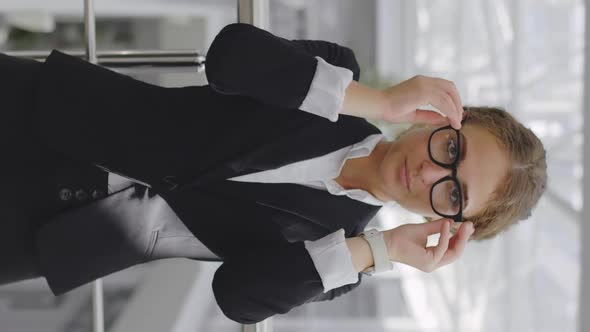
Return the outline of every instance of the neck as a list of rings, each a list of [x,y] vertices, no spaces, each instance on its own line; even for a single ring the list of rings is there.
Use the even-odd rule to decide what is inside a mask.
[[[379,189],[380,187],[381,181],[379,177],[379,168],[387,152],[391,142],[383,141],[377,144],[371,153],[371,154],[365,157],[349,159],[346,161],[339,175],[335,180],[338,183],[345,189],[361,189],[370,193],[374,196],[384,201],[389,199],[384,197]]]

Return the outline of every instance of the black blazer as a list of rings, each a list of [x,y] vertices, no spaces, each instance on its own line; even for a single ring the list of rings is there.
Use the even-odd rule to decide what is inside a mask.
[[[356,81],[359,77],[359,67],[351,50],[333,43],[319,41],[287,40],[247,24],[230,24],[217,35],[207,54],[206,71],[209,85],[165,88],[138,81],[56,51],[52,52],[43,66],[40,79],[37,116],[38,130],[49,147],[85,163],[91,163],[149,184],[152,191],[162,196],[196,237],[225,261],[215,273],[213,288],[218,305],[229,318],[242,323],[254,323],[309,301],[331,299],[359,285],[347,285],[325,294],[318,274],[302,242],[317,239],[341,228],[345,229],[346,237],[358,235],[380,207],[295,184],[265,184],[228,181],[230,177],[276,168],[291,163],[320,156],[357,142],[380,131],[364,119],[343,115],[335,122],[298,110],[307,93],[317,65],[316,55],[335,65],[352,69]],[[105,264],[88,273],[62,264],[60,255],[47,254],[42,260],[49,285],[57,295],[90,280],[127,267]]]

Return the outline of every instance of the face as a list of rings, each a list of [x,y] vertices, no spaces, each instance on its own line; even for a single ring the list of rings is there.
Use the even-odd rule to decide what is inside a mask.
[[[408,210],[429,217],[442,218],[434,212],[430,204],[430,190],[434,183],[444,177],[451,174],[451,169],[442,167],[433,162],[428,155],[428,142],[430,135],[436,128],[426,127],[412,130],[406,133],[390,144],[379,168],[379,174],[381,178],[378,196],[385,200],[394,200]],[[500,148],[493,135],[486,130],[476,125],[465,124],[460,131],[462,135],[461,147],[462,159],[457,166],[457,176],[462,186],[465,203],[463,207],[463,215],[465,219],[482,211],[490,195],[501,185],[509,166],[509,159],[507,153]]]

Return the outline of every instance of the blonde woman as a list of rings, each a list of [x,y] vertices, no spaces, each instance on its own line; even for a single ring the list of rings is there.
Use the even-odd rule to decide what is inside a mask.
[[[325,41],[290,41],[245,24],[231,24],[219,33],[208,52],[206,71],[209,85],[169,88],[148,84],[54,51],[43,65],[29,63],[31,88],[26,93],[32,100],[21,124],[35,148],[64,162],[68,169],[89,170],[81,178],[100,189],[106,185],[103,171],[115,172],[138,183],[112,191],[107,197],[81,197],[80,204],[61,209],[50,208],[42,214],[28,215],[17,210],[19,218],[4,222],[15,236],[1,244],[7,250],[20,245],[18,258],[0,257],[0,263],[6,282],[43,275],[54,294],[61,294],[94,279],[145,261],[173,257],[223,261],[212,282],[217,304],[231,320],[251,324],[310,301],[330,300],[355,288],[365,276],[394,268],[397,261],[428,272],[459,259],[469,239],[487,239],[527,217],[543,192],[546,181],[545,151],[537,137],[502,109],[473,107],[466,112],[453,83],[442,79],[418,76],[382,91],[357,83],[360,73],[353,50]],[[394,201],[409,210],[435,220],[428,223],[404,225],[383,232],[364,228],[385,202]],[[365,118],[418,124],[391,142]],[[425,248],[427,236],[440,232],[439,245]],[[35,170],[61,170],[60,166],[37,164]],[[418,109],[427,103],[435,106],[442,114]],[[12,204],[14,196],[3,203]]]

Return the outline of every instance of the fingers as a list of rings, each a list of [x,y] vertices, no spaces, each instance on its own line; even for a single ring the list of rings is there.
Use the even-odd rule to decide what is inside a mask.
[[[462,102],[457,89],[453,82],[441,78],[427,77],[421,76],[420,79],[425,89],[422,90],[429,94],[426,98],[429,102],[448,118],[448,122],[454,129],[461,129],[461,122],[463,118],[464,111],[462,107]]]
[[[417,75],[401,83],[386,89],[382,91],[387,101],[387,107],[383,107],[383,111],[381,116],[383,120],[395,123],[403,122],[437,124],[444,124],[449,123],[454,129],[460,129],[464,112],[458,90],[453,82],[444,79]],[[423,105],[432,105],[436,110],[436,115],[426,113],[423,109]],[[436,119],[437,115],[440,119]]]
[[[469,238],[472,234],[474,230],[472,222],[463,222],[460,227],[458,231],[452,238],[448,249],[440,262],[440,266],[446,265],[454,261],[461,256],[467,243]]]
[[[456,109],[457,113],[459,116],[459,122],[463,117],[464,111],[462,105],[463,105],[457,89],[454,83],[451,81],[440,78],[434,78],[439,83],[441,87],[451,98]]]
[[[447,92],[443,90],[444,91],[437,91],[437,93],[432,95],[433,101],[433,106],[437,107],[441,112],[447,116],[449,122],[453,128],[457,129],[461,129],[462,112],[459,112],[453,100]]]
[[[440,236],[438,245],[434,249],[434,260],[436,267],[440,266],[440,262],[444,256],[447,251],[449,243],[450,235],[450,225],[452,223],[448,220],[444,220],[442,227],[441,236]]]
[[[424,224],[425,229],[424,229],[427,235],[431,235],[433,234],[440,233],[444,223],[447,221],[450,222],[451,220],[452,219],[443,218],[432,221],[430,221]]]
[[[440,219],[435,221],[429,222],[422,224],[408,224],[400,226],[397,229],[401,230],[404,235],[397,239],[397,250],[400,254],[396,261],[407,264],[426,272],[431,272],[442,266],[450,263],[457,259],[462,253],[466,245],[467,241],[473,230],[471,221],[462,223],[456,234],[452,235],[450,230],[452,221],[448,219]],[[440,232],[439,243],[435,246],[431,246],[425,247],[428,235],[434,234]]]
[[[439,114],[439,113],[432,111],[417,109],[414,115],[414,117],[413,122],[420,123],[436,125],[444,125],[448,124],[448,120],[444,117]]]

